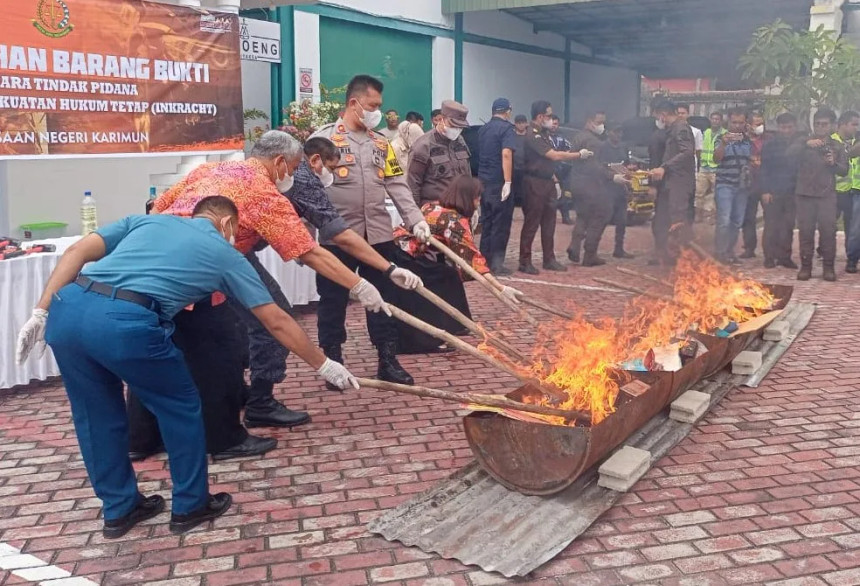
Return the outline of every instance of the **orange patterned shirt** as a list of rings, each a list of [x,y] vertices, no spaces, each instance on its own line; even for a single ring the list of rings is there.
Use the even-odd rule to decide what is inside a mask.
[[[182,180],[164,193],[154,202],[153,212],[189,217],[197,203],[206,196],[220,195],[232,199],[239,211],[239,228],[236,238],[236,248],[244,254],[250,252],[261,239],[265,239],[285,262],[302,256],[317,246],[289,200],[280,193],[261,161],[252,158],[245,161],[227,161],[200,165]]]

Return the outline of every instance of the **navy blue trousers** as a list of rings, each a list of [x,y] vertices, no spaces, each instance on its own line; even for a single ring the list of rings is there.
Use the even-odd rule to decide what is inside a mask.
[[[496,271],[504,266],[507,248],[510,236],[512,220],[514,209],[514,198],[513,194],[505,201],[501,202],[501,192],[503,185],[485,185],[480,204],[482,229],[480,245],[480,251],[487,260],[491,271]]]
[[[90,481],[97,496],[103,501],[105,521],[121,518],[135,507],[140,497],[134,472],[129,457],[129,426],[123,390],[123,380],[127,382],[139,400],[155,415],[168,453],[173,490],[172,511],[176,514],[189,513],[203,506],[208,498],[206,444],[199,395],[181,354],[171,340],[172,329],[161,323],[157,314],[131,302],[108,298],[70,283],[53,297],[45,336],[58,363],[70,403],[76,434]]]

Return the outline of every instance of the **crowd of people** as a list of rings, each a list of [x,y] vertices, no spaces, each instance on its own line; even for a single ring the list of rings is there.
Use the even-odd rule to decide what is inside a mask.
[[[63,255],[31,317],[19,334],[17,357],[22,362],[34,348],[50,344],[63,377],[83,458],[94,490],[104,504],[104,536],[115,539],[164,509],[164,499],[139,493],[131,463],[167,451],[174,491],[171,532],[182,533],[227,511],[231,496],[208,494],[206,453],[216,461],[262,454],[276,447],[276,440],[250,434],[247,428],[299,426],[310,422],[310,414],[288,408],[274,397],[274,387],[285,380],[287,355],[291,350],[316,370],[332,391],[359,387],[343,351],[347,305],[352,298],[365,309],[370,340],[378,354],[377,379],[411,385],[414,379],[398,361],[398,354],[449,351],[442,343],[393,318],[390,303],[451,334],[464,334],[463,326],[427,300],[425,288],[470,317],[462,270],[440,252],[436,240],[451,249],[511,302],[518,303],[522,293],[495,278],[512,272],[505,264],[516,196],[522,199],[524,219],[519,247],[518,271],[536,275],[531,246],[540,230],[543,270],[566,271],[553,252],[557,213],[573,226],[568,258],[588,268],[606,263],[597,252],[606,225],[616,223],[614,257],[631,258],[624,248],[630,162],[621,127],[595,111],[569,141],[559,135],[559,120],[546,100],[531,104],[531,120],[512,116],[512,104],[504,97],[492,102],[492,119],[477,131],[475,152],[467,146],[468,108],[450,99],[431,113],[432,127],[425,133],[423,116],[411,111],[402,122],[395,111],[382,112],[384,84],[371,76],[358,75],[349,82],[342,115],[301,144],[283,131],[268,131],[255,143],[247,160],[207,163],[197,168],[153,202],[152,215],[128,217],[83,238]],[[735,240],[744,228],[745,257],[755,254],[755,214],[760,200],[765,212],[765,266],[791,266],[791,243],[795,217],[801,229],[801,278],[810,278],[816,228],[827,279],[832,279],[837,213],[843,214],[848,234],[848,272],[856,272],[860,253],[860,211],[853,213],[860,189],[855,140],[860,114],[847,112],[837,121],[830,109],[816,112],[813,136],[797,137],[795,118],[783,113],[773,136],[764,131],[763,119],[737,111],[711,117],[712,127],[697,137],[687,120],[688,109],[663,100],[653,106],[656,125],[649,150],[656,209],[653,225],[656,263],[671,263],[690,234],[697,203],[705,212],[712,196],[716,213],[716,254],[725,263],[734,263]],[[290,303],[256,255],[270,245],[284,261],[299,260],[317,272],[317,347],[290,316]],[[391,200],[403,222],[395,228],[385,202]],[[482,231],[478,245],[475,232],[479,217]]]

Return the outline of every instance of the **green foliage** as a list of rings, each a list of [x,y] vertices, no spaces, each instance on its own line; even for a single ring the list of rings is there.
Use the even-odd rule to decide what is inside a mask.
[[[261,125],[256,125],[246,130],[245,139],[251,142],[256,142],[269,128],[268,123]],[[245,122],[261,120],[268,122],[269,120],[269,115],[263,111],[258,109],[245,109],[243,112],[243,118]]]
[[[778,20],[773,23],[759,28],[754,34],[748,49],[740,59],[738,66],[744,79],[761,85],[778,87],[780,91],[769,97],[767,103],[768,116],[787,110],[793,111],[805,120],[810,110],[825,105],[840,110],[852,108],[857,104],[860,93],[860,52],[855,46],[840,38],[833,32],[820,27],[814,31],[796,31],[782,20]]]

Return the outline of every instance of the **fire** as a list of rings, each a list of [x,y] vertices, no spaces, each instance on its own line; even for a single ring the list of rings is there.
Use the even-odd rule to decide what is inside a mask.
[[[559,405],[545,396],[525,400],[569,410],[587,411],[591,413],[592,424],[598,424],[614,411],[620,388],[625,382],[620,364],[643,357],[649,350],[686,339],[691,330],[713,335],[731,323],[741,324],[772,310],[775,299],[768,289],[755,281],[734,277],[713,262],[701,259],[690,251],[684,251],[678,261],[673,278],[673,301],[640,297],[629,304],[620,320],[604,319],[591,323],[580,314],[572,320],[561,324],[556,322],[541,331],[534,352],[534,362],[526,372],[543,384],[563,391],[564,399]],[[564,424],[562,418],[542,417],[547,423]]]

